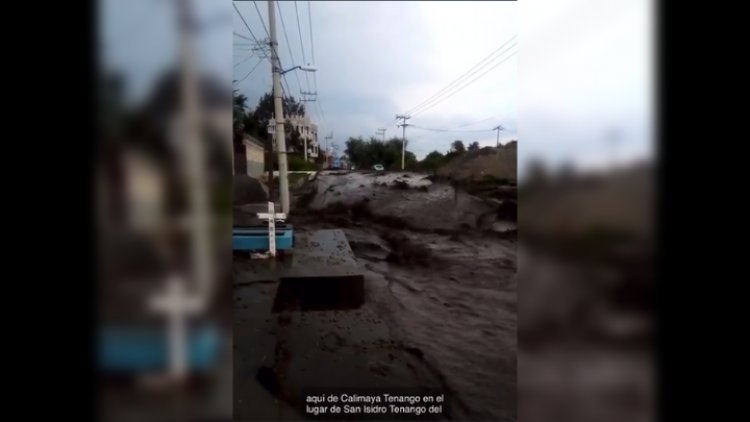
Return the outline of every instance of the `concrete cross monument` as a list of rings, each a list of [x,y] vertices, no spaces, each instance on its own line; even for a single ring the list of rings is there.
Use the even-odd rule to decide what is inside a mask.
[[[283,213],[275,213],[275,206],[273,202],[268,202],[268,213],[257,213],[258,219],[264,219],[268,221],[269,241],[269,253],[272,258],[276,256],[276,239],[275,226],[277,220],[282,222],[286,219],[286,215]]]
[[[168,279],[165,291],[151,297],[149,304],[152,310],[166,315],[168,323],[169,374],[177,379],[182,379],[187,373],[187,321],[189,316],[198,314],[203,311],[205,303],[202,297],[188,292],[185,288],[186,283],[181,277],[174,275]]]

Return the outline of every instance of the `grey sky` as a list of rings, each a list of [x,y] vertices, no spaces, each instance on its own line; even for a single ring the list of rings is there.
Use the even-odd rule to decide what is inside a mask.
[[[532,158],[540,158],[553,164],[569,161],[581,167],[609,167],[613,162],[620,163],[645,158],[653,158],[654,100],[653,47],[654,41],[653,0],[573,0],[562,2],[551,0],[537,0],[519,3],[522,45],[519,55],[519,127],[522,141],[519,146],[519,171],[523,171],[525,163]],[[621,134],[614,150],[605,135],[614,129]]]
[[[616,152],[619,160],[653,156],[653,45],[652,0],[535,0],[518,2],[312,2],[318,89],[326,118],[324,123],[316,106],[312,116],[322,124],[321,135],[332,131],[341,146],[348,136],[372,136],[378,127],[386,127],[388,137],[399,134],[393,117],[420,103],[477,63],[513,35],[518,34],[518,54],[451,98],[415,117],[409,123],[426,127],[452,129],[464,124],[495,117],[462,129],[484,129],[500,124],[508,128],[502,138],[519,138],[519,170],[531,156],[555,163],[568,159],[582,166],[607,166],[612,152],[604,141],[604,133],[617,129],[622,134]],[[128,77],[130,97],[135,101],[147,93],[156,75],[173,65],[177,56],[173,0],[100,0],[100,56],[107,68],[123,71]],[[200,64],[228,83],[247,74],[255,58],[234,69],[232,42],[245,41],[232,35],[232,31],[248,34],[229,1],[194,0],[199,21],[211,24],[199,35]],[[436,133],[409,128],[406,133],[419,157],[435,148],[444,152],[453,138],[493,145],[495,133]],[[265,62],[239,87],[253,102],[271,87],[270,66]],[[302,61],[293,2],[280,3],[296,62]],[[252,2],[244,2],[238,5],[257,37],[264,33]],[[307,2],[298,2],[306,52],[310,56]],[[279,20],[280,51],[284,65],[292,64]],[[292,92],[300,90],[292,72],[286,76]],[[258,1],[262,15],[267,19],[267,2]]]
[[[395,115],[416,106],[450,83],[517,33],[516,2],[316,2],[311,2],[317,85],[320,104],[308,103],[310,113],[321,128],[321,135],[333,132],[335,140],[341,147],[349,136],[374,136],[378,128],[387,128],[386,137],[401,136],[401,129],[396,127]],[[507,130],[501,134],[501,140],[516,139],[516,58],[512,56],[514,47],[499,59],[509,56],[506,62],[454,95],[411,119],[408,123],[432,129],[448,129],[496,116],[495,118],[460,128],[464,130],[488,129],[501,123]],[[407,128],[407,139],[413,140],[409,147],[419,158],[435,149],[445,152],[453,140],[478,141],[483,145],[494,144],[497,135],[493,131],[444,133]],[[265,61],[237,88],[250,98],[251,105],[271,87],[270,64]],[[302,58],[294,2],[279,2],[296,65],[301,64]],[[256,37],[265,36],[263,26],[252,2],[235,2]],[[297,2],[307,60],[312,62],[308,20],[308,2]],[[278,19],[279,51],[284,67],[291,67],[292,63],[280,19]],[[297,97],[300,90],[297,80],[298,75],[304,91],[308,91],[305,73],[287,74],[289,90]],[[241,79],[258,63],[254,57],[234,69],[234,79]],[[251,35],[235,12],[234,31],[245,36]],[[267,3],[258,1],[258,6],[267,22]],[[235,42],[245,44],[245,39],[235,36]],[[238,62],[246,56],[238,54]]]

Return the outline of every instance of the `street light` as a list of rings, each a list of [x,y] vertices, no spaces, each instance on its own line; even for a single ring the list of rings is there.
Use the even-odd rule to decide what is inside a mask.
[[[313,65],[309,64],[305,65],[298,65],[286,70],[280,72],[280,75],[283,75],[293,70],[298,69],[308,72],[316,72],[318,68]]]

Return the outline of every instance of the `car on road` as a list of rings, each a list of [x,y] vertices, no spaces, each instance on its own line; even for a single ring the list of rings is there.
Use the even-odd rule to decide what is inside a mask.
[[[373,166],[373,170],[380,172],[384,171],[384,166],[381,164],[376,164]]]

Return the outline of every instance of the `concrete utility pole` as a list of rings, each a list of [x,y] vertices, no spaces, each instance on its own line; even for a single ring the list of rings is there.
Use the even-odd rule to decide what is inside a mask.
[[[331,141],[333,138],[333,132],[331,132],[330,135],[326,136],[325,137],[326,142],[325,144],[326,164],[329,168],[330,166],[329,159],[328,142],[329,138]]]
[[[493,130],[497,130],[497,134],[496,147],[499,147],[499,135],[500,131],[504,129],[501,125],[496,126],[498,127],[493,128]]]
[[[328,140],[331,139],[332,141],[333,137],[333,132],[331,132],[330,135],[326,136],[325,137],[326,142],[325,147],[326,153],[328,150]]]
[[[305,162],[309,161],[308,160],[308,152],[307,135],[303,135],[304,159]]]
[[[275,0],[268,0],[269,26],[269,32],[272,57],[273,93],[274,99],[274,114],[277,126],[276,133],[279,168],[280,194],[282,212],[289,216],[289,199],[288,176],[287,153],[285,139],[282,91],[280,79],[282,70],[280,64],[280,60],[278,56],[278,44],[276,40]]]
[[[380,134],[384,143],[385,140],[385,135],[386,129],[384,128],[381,128],[377,129],[377,133],[379,136]]]
[[[174,380],[183,380],[188,373],[187,344],[187,317],[192,314],[200,314],[210,298],[213,276],[207,179],[205,168],[205,153],[202,147],[200,131],[200,102],[192,42],[194,16],[192,16],[190,0],[181,0],[177,2],[180,70],[180,92],[182,96],[179,125],[181,125],[180,140],[185,149],[181,157],[190,203],[190,213],[189,228],[191,236],[191,281],[194,289],[188,288],[187,283],[180,275],[174,275],[167,280],[165,292],[153,295],[148,299],[151,310],[167,315],[167,341],[169,357],[168,372]]]
[[[405,120],[412,118],[410,116],[406,115],[398,115],[397,114],[396,119],[402,119],[402,124],[396,126],[403,127],[402,144],[402,158],[401,169],[404,170],[405,166],[405,141],[406,143],[405,134],[405,130],[408,125]]]
[[[211,242],[210,235],[208,190],[205,166],[205,154],[200,136],[200,108],[198,92],[198,79],[195,74],[193,40],[191,25],[193,18],[190,0],[182,0],[178,2],[179,14],[181,82],[181,89],[183,101],[182,117],[186,162],[185,175],[188,182],[192,219],[192,258],[193,282],[199,293],[207,297],[211,289],[213,271],[211,259]]]

